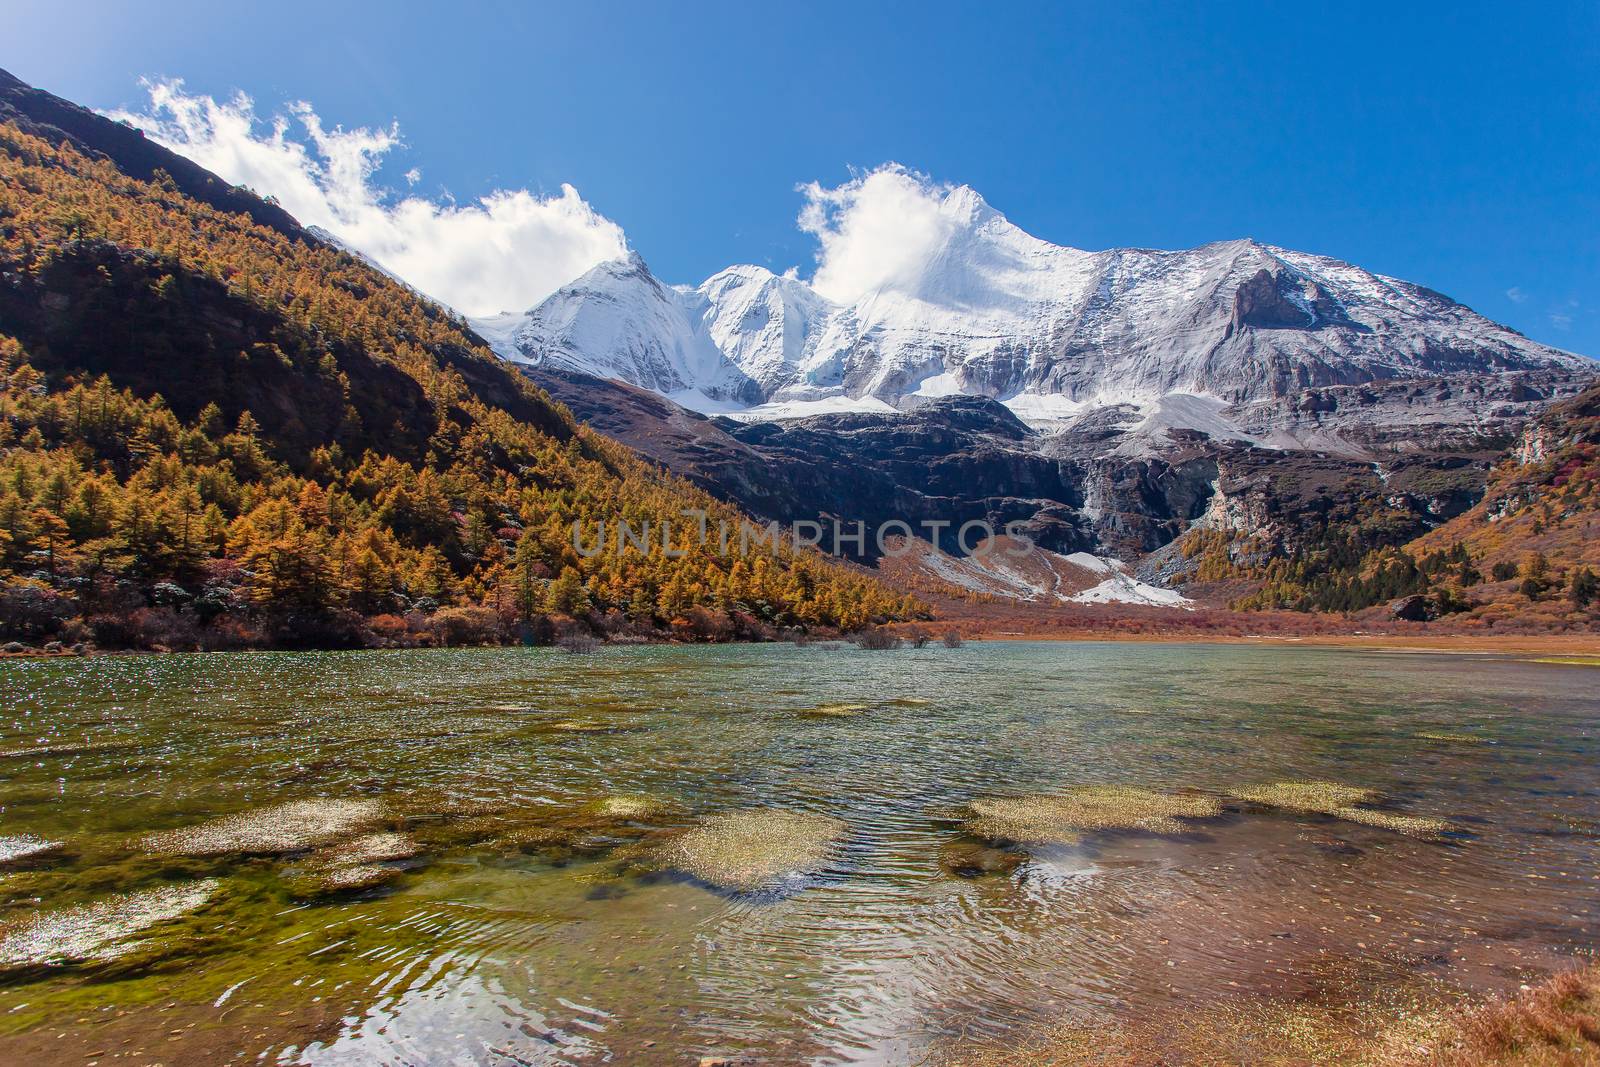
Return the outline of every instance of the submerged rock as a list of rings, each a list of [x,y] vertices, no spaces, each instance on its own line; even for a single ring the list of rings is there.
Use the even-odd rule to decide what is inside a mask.
[[[849,827],[844,821],[823,815],[767,809],[753,809],[710,816],[657,851],[657,861],[711,885],[740,892],[752,892],[769,886],[784,878],[815,871],[831,861]]]
[[[939,862],[942,869],[951,874],[965,878],[974,878],[987,875],[1008,873],[1024,863],[1027,858],[1021,853],[971,841],[956,840],[947,842],[939,849]]]
[[[230,854],[273,855],[307,850],[369,828],[385,818],[384,804],[372,799],[316,798],[295,801],[222,817],[198,825],[150,834],[138,840],[140,846],[152,852],[191,856],[209,856]]]
[[[22,834],[20,835],[0,835],[0,864],[21,860],[55,851],[61,847],[62,842],[46,840],[35,835]]]
[[[111,960],[139,948],[142,943],[131,938],[159,923],[180,917],[201,908],[217,891],[220,884],[216,879],[205,880],[117,895],[88,904],[37,914],[15,924],[0,937],[0,968],[91,960]]]
[[[563,853],[601,853],[648,833],[650,824],[681,810],[678,803],[669,799],[642,794],[617,794],[593,800],[575,807],[535,806],[474,812],[463,818],[444,818],[431,825],[417,827],[416,832],[432,846],[448,848],[478,845],[508,851]]]
[[[1221,814],[1222,806],[1218,798],[1201,794],[1165,794],[1139,788],[1120,786],[1085,786],[1062,794],[980,799],[970,804],[971,816],[963,825],[975,837],[992,841],[1012,841],[1028,844],[1075,844],[1089,831],[1140,830],[1155,833],[1181,833],[1189,829],[1179,820],[1210,818]]]

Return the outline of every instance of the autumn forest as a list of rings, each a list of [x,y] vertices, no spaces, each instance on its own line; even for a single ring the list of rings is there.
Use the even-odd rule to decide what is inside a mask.
[[[0,125],[0,562],[5,640],[143,648],[402,645],[549,641],[576,634],[716,640],[818,628],[847,630],[921,614],[923,607],[859,571],[787,545],[652,544],[585,556],[574,547],[572,526],[603,521],[685,527],[685,508],[737,525],[739,514],[582,426],[519,375],[500,366],[455,317],[355,258],[291,228],[274,228],[184,194],[164,170],[142,181],[71,143]]]

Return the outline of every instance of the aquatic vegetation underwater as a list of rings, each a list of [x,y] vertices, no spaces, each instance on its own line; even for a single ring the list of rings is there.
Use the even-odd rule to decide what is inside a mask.
[[[803,717],[826,718],[852,718],[870,710],[870,706],[865,704],[834,703],[823,704],[801,709],[798,714]]]
[[[333,841],[356,830],[378,824],[386,813],[381,802],[370,799],[338,799],[310,798],[222,817],[205,823],[146,835],[139,842],[140,846],[152,852],[192,856],[212,856],[232,853],[266,855],[294,852]]]
[[[810,873],[824,866],[836,853],[840,841],[848,831],[848,824],[839,819],[809,813],[756,809],[711,815],[655,852],[661,865],[686,873],[710,885],[745,893],[770,887],[780,879]]]
[[[0,936],[0,968],[42,963],[113,959],[140,947],[134,936],[201,907],[218,891],[220,883],[215,878],[107,897],[90,904],[40,912],[17,923]]]
[[[1185,832],[1184,820],[1211,818],[1222,813],[1221,799],[1201,794],[1166,794],[1129,786],[1087,786],[1058,794],[974,800],[970,806],[973,815],[963,824],[970,833],[987,840],[1045,844],[1076,844],[1088,831],[1133,830],[1172,834]]]
[[[58,841],[49,841],[31,834],[0,835],[0,863],[7,863],[50,852],[60,848],[63,842]]]
[[[1371,789],[1324,781],[1285,781],[1235,790],[1234,795],[1241,799],[1265,806],[1305,813],[1328,814],[1341,809],[1377,799],[1377,792]]]
[[[1472,744],[1485,743],[1488,739],[1478,735],[1464,732],[1439,730],[1420,731],[1414,735],[1417,739],[1435,741],[1447,743]]]
[[[1319,814],[1420,838],[1437,839],[1453,830],[1449,823],[1441,819],[1377,810],[1367,806],[1382,800],[1378,790],[1324,781],[1285,781],[1236,790],[1232,795],[1255,804],[1305,814]]]

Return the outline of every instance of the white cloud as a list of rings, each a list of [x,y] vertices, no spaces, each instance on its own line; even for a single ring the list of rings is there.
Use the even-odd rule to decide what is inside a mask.
[[[142,113],[117,112],[111,116],[139,126],[152,138],[232,182],[274,197],[303,224],[320,226],[409,283],[462,312],[477,315],[531,307],[597,263],[623,255],[628,247],[621,227],[593,210],[569,184],[558,195],[542,197],[524,190],[498,190],[467,206],[408,195],[396,201],[373,177],[385,155],[401,144],[398,127],[327,130],[309,103],[295,103],[261,130],[251,99],[241,93],[223,104],[208,96],[187,94],[179,81],[149,83],[149,111]],[[422,175],[415,167],[404,177],[412,185]]]
[[[1516,304],[1524,303],[1528,298],[1528,294],[1518,286],[1513,286],[1505,292],[1506,297]]]
[[[822,296],[846,304],[868,293],[881,290],[913,291],[936,252],[958,223],[955,218],[940,207],[951,188],[893,162],[856,177],[832,190],[813,182],[798,187],[806,201],[797,221],[801,230],[816,237],[820,245],[813,286]]]

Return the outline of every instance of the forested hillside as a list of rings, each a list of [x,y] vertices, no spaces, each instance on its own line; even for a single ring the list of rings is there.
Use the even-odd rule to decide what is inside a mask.
[[[1490,471],[1482,498],[1469,509],[1431,529],[1421,529],[1417,514],[1394,506],[1383,491],[1349,492],[1286,540],[1279,531],[1195,528],[1180,542],[1191,581],[1247,588],[1230,605],[1241,610],[1272,609],[1357,613],[1381,607],[1415,620],[1447,618],[1466,628],[1589,629],[1600,619],[1600,386],[1554,405],[1527,428],[1518,444]]]
[[[1533,619],[1558,625],[1583,620],[1592,625],[1600,616],[1600,442],[1600,386],[1553,407],[1526,430],[1518,447],[1492,471],[1483,500],[1468,512],[1409,546],[1413,555],[1436,551],[1446,543],[1459,545],[1471,557],[1482,583],[1471,595],[1480,604],[1475,613],[1485,619]]]
[[[917,612],[918,606],[859,573],[812,554],[754,548],[746,557],[679,536],[672,548],[582,556],[573,546],[571,524],[621,520],[686,531],[685,507],[736,525],[738,514],[581,425],[530,383],[495,360],[459,319],[368,266],[274,216],[270,206],[226,185],[197,187],[198,200],[158,165],[136,178],[85,136],[0,108],[0,209],[0,626],[5,640],[175,647],[501,640],[550,633],[576,616],[594,629],[718,638],[783,626],[855,626]],[[73,108],[74,121],[113,124]],[[243,214],[241,196],[262,209]]]

